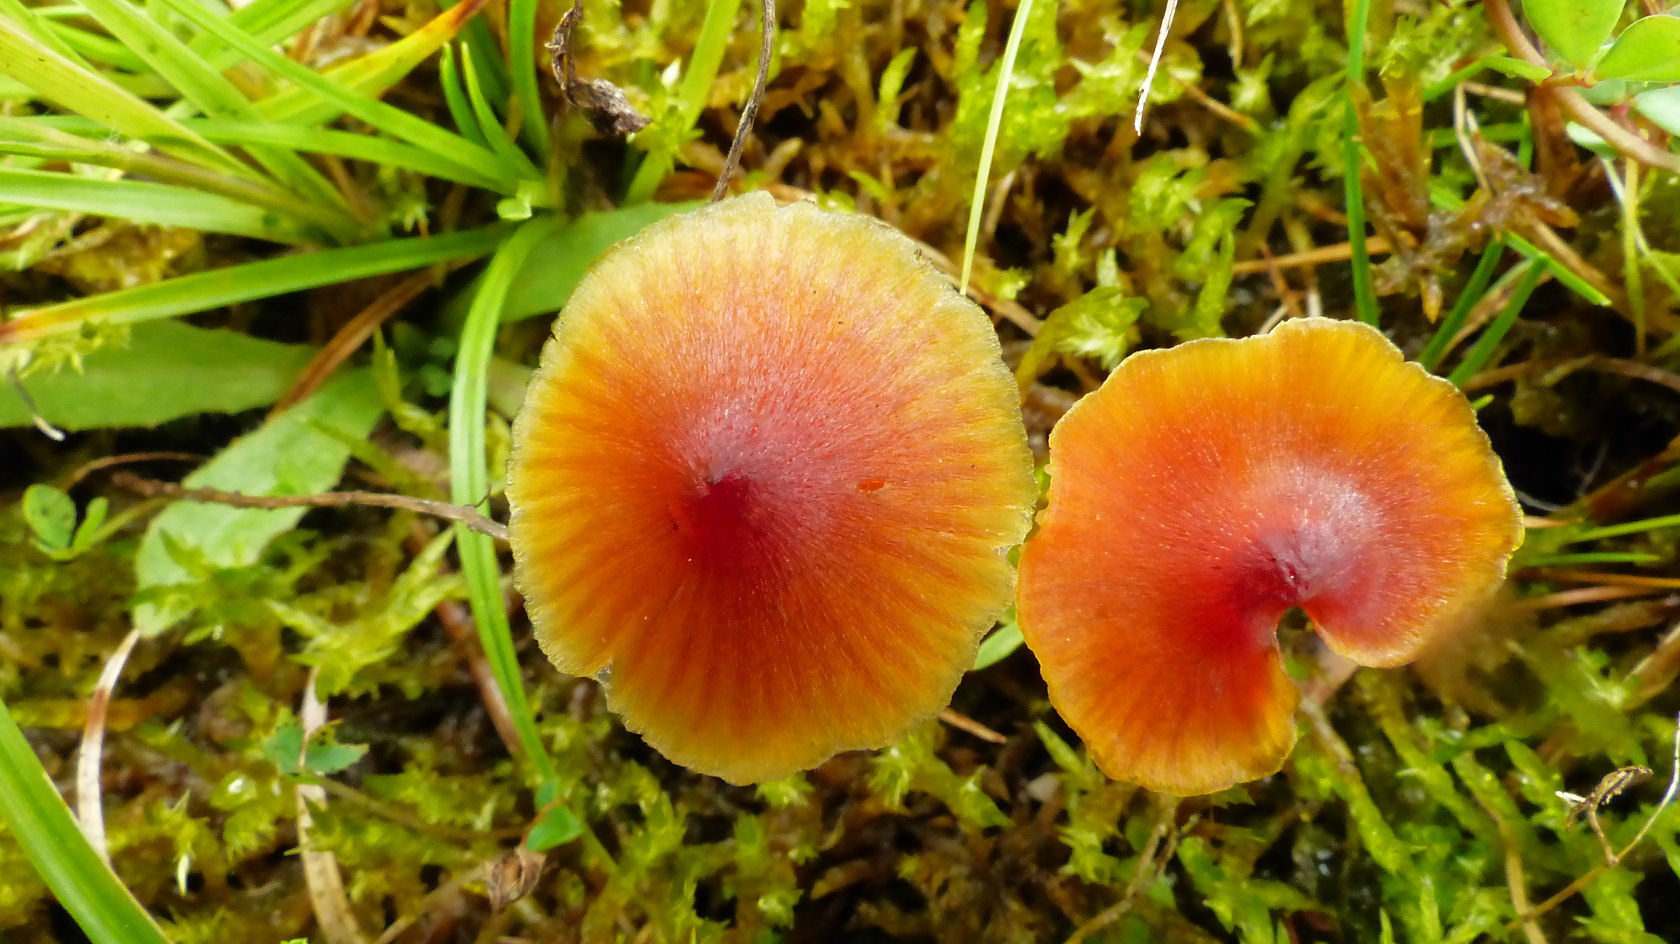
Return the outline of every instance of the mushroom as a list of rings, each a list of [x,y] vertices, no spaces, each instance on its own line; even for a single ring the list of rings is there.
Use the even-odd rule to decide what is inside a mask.
[[[1380,332],[1364,324],[1311,318],[1285,323],[1268,335],[1239,340],[1207,339],[1131,356],[1060,421],[1050,436],[1048,505],[1022,551],[1018,622],[1048,684],[1051,700],[1109,776],[1177,795],[1205,794],[1276,772],[1293,747],[1299,694],[1280,664],[1275,628],[1288,609],[1303,609],[1329,648],[1365,666],[1394,666],[1411,660],[1499,584],[1522,534],[1520,509],[1470,405],[1453,385],[1408,362]]]
[[[987,630],[1013,598],[1014,574],[1005,554],[1029,529],[1037,491],[1015,390],[990,321],[921,258],[910,239],[876,221],[798,204],[779,209],[770,195],[754,192],[656,223],[599,259],[572,295],[544,351],[514,428],[507,489],[516,578],[542,649],[563,673],[601,676],[611,705],[653,748],[679,763],[739,784],[774,779],[814,766],[838,751],[884,746],[944,707]]]

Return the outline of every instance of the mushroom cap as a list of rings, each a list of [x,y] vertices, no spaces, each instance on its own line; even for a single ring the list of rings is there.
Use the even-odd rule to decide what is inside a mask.
[[[1408,362],[1380,332],[1360,323],[1313,318],[1284,323],[1268,335],[1239,340],[1207,339],[1131,356],[1063,418],[1051,434],[1049,504],[1022,552],[1018,621],[1047,681],[1051,700],[1109,776],[1177,795],[1208,793],[1276,772],[1294,744],[1298,692],[1281,667],[1275,628],[1287,609],[1302,607],[1330,648],[1365,666],[1393,666],[1411,659],[1500,583],[1522,533],[1520,509],[1470,405],[1453,385]]]
[[[1028,531],[1037,492],[1015,388],[989,319],[927,264],[907,237],[875,221],[798,204],[779,209],[769,195],[758,192],[667,219],[607,253],[578,285],[546,346],[514,428],[507,485],[516,579],[544,653],[566,674],[603,675],[611,705],[650,745],[674,761],[737,783],[775,779],[815,765],[838,751],[884,746],[943,707],[1014,590],[1007,553]]]

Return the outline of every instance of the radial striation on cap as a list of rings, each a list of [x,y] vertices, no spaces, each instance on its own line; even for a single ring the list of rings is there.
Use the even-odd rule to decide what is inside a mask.
[[[884,746],[942,708],[1014,589],[1006,552],[1026,535],[1036,494],[1016,393],[989,320],[924,262],[908,238],[875,221],[750,194],[658,223],[599,260],[573,294],[545,350],[514,428],[508,482],[515,575],[542,648],[562,672],[605,677],[610,705],[656,749],[678,763],[739,783],[774,779],[814,765],[837,751]]]
[[[1281,667],[1275,628],[1287,609],[1303,608],[1330,648],[1366,666],[1406,663],[1499,584],[1522,533],[1520,509],[1470,405],[1455,387],[1408,362],[1380,332],[1363,324],[1314,318],[1285,323],[1268,335],[1239,340],[1209,339],[1134,355],[1060,421],[1050,437],[1050,501],[1022,554],[1018,622],[1039,662],[1054,704],[1108,775],[1181,796],[1211,792],[1277,771],[1293,746],[1298,692]]]

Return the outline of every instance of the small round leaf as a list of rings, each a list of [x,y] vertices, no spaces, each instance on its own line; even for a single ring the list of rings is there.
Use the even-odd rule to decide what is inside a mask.
[[[1654,15],[1637,20],[1619,35],[1616,41],[1593,71],[1601,78],[1656,82],[1680,82],[1680,16]]]
[[[1524,13],[1530,24],[1544,42],[1570,64],[1579,67],[1585,66],[1609,37],[1624,8],[1624,0],[1530,0],[1524,7]]]
[[[62,490],[46,485],[37,484],[29,486],[23,497],[22,510],[25,521],[45,548],[53,550],[62,550],[69,545],[76,522],[76,508],[74,503]]]
[[[1680,86],[1676,86],[1643,93],[1635,97],[1635,107],[1643,116],[1671,134],[1680,135]]]

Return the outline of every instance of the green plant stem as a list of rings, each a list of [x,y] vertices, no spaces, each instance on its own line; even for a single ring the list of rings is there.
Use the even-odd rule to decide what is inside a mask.
[[[20,846],[58,900],[95,944],[168,944],[160,928],[106,864],[98,856],[78,828],[62,798],[4,704],[0,702],[0,813]]]
[[[10,321],[0,321],[0,342],[18,342],[83,330],[88,326],[124,324],[192,313],[290,292],[488,254],[507,237],[508,226],[493,226],[430,237],[393,240],[367,245],[289,256],[223,268],[16,313]]]
[[[1680,174],[1680,156],[1661,149],[1623,127],[1586,100],[1576,89],[1555,85],[1550,88],[1568,116],[1597,135],[1623,156]],[[1512,56],[1551,71],[1551,64],[1529,41],[1518,24],[1506,0],[1486,0],[1484,7],[1492,30]]]
[[[1031,12],[1033,0],[1022,0],[1017,10],[1000,64],[985,135],[983,140],[971,203],[958,291],[966,294],[969,285],[982,215],[987,184],[1010,81],[1017,56]]]
[[[1548,267],[1540,260],[1528,260],[1521,264],[1527,267],[1522,273],[1521,280],[1510,299],[1477,340],[1460,364],[1448,377],[1451,382],[1460,386],[1486,366],[1543,276],[1547,273]]]
[[[1379,322],[1368,249],[1361,174],[1363,164],[1355,90],[1363,90],[1364,74],[1364,49],[1369,13],[1369,0],[1354,0],[1348,27],[1347,93],[1343,122],[1344,193],[1351,254],[1352,283],[1358,320],[1374,326]]]
[[[1680,515],[1665,516],[1634,521],[1587,530],[1569,538],[1567,543],[1581,543],[1680,526]]]
[[[449,409],[449,434],[452,500],[486,511],[489,480],[484,432],[488,399],[489,372],[496,334],[509,289],[529,256],[559,224],[547,215],[523,224],[497,251],[479,283],[463,325]],[[500,569],[490,535],[456,524],[457,551],[468,588],[470,606],[491,672],[505,702],[525,759],[542,782],[558,781],[558,769],[543,743],[526,694],[501,591]],[[611,855],[586,823],[579,837],[589,855],[610,873],[617,868]]]
[[[486,511],[489,480],[485,435],[489,365],[502,310],[510,285],[532,250],[551,231],[553,219],[546,217],[521,225],[493,256],[466,317],[456,362],[449,409],[449,435],[452,501]],[[469,601],[491,671],[508,707],[525,759],[543,780],[555,779],[556,769],[540,738],[526,695],[501,592],[499,568],[491,537],[457,524],[457,545],[462,571],[468,583]]]
[[[1504,245],[1502,240],[1496,238],[1488,245],[1452,308],[1439,324],[1430,340],[1418,358],[1418,362],[1428,370],[1435,371],[1476,302],[1481,298],[1491,280],[1503,254]]]
[[[516,102],[523,118],[519,136],[535,151],[540,164],[549,152],[549,128],[542,106],[536,57],[535,22],[539,4],[536,0],[510,0],[508,11],[508,69]]]

